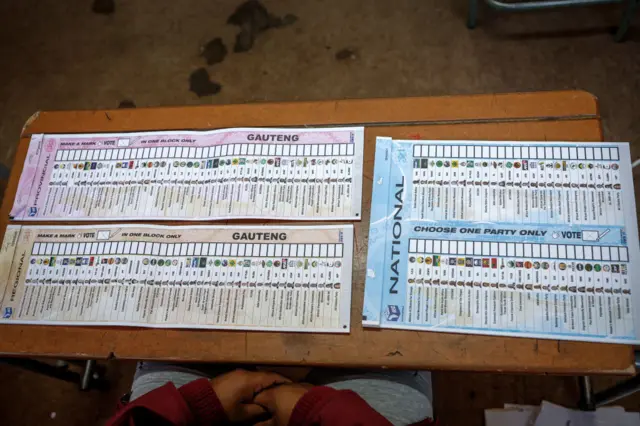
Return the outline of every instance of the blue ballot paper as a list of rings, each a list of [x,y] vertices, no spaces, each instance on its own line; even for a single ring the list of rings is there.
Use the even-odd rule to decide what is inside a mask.
[[[377,138],[363,318],[364,326],[390,328],[621,343],[638,342],[639,291],[630,278],[638,275],[639,245],[629,146],[625,143],[499,142],[477,141],[410,141]]]

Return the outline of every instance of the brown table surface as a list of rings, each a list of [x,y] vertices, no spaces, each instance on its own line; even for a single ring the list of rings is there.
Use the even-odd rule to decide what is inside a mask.
[[[2,208],[0,228],[4,233],[31,133],[113,132],[178,129],[207,129],[256,126],[305,126],[361,124],[366,126],[365,140],[362,222],[355,222],[356,236],[354,251],[353,297],[351,334],[342,335],[262,332],[244,332],[131,328],[5,325],[0,326],[0,354],[19,356],[54,356],[60,358],[116,358],[302,365],[360,366],[400,368],[497,371],[580,374],[630,374],[634,372],[632,346],[426,332],[362,329],[361,320],[375,137],[381,135],[409,139],[548,140],[573,141],[600,141],[602,137],[600,118],[596,99],[588,93],[577,91],[423,98],[380,99],[183,107],[86,111],[42,112],[36,114],[25,124]]]

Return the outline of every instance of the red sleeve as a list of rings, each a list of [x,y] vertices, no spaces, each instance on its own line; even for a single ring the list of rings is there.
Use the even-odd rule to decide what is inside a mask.
[[[186,426],[207,425],[221,425],[228,421],[220,402],[207,379],[203,378],[184,385],[178,389],[171,382],[140,397],[122,408],[107,422],[107,426],[140,426],[151,425],[155,426],[166,425]]]
[[[355,392],[348,390],[337,390],[327,387],[319,386],[311,389],[297,402],[290,419],[289,426],[319,426],[323,425],[348,426],[356,425],[387,426],[391,424],[388,420],[372,408]]]
[[[300,399],[294,408],[288,426],[322,426],[326,425],[337,426],[358,426],[362,425],[375,426],[390,426],[390,422],[373,408],[355,392],[348,390],[336,390],[322,385],[311,389]],[[432,419],[426,419],[412,426],[434,425]]]

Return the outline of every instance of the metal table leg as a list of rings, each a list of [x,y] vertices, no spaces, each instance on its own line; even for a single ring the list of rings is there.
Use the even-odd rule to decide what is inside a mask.
[[[632,20],[636,13],[640,0],[628,0],[619,25],[616,33],[613,39],[617,42],[623,41],[626,35]]]
[[[477,24],[478,2],[480,0],[468,0],[468,9],[467,26],[470,30],[475,28]]]
[[[600,4],[618,3],[623,0],[545,0],[537,1],[515,2],[505,2],[498,0],[486,0],[487,4],[493,8],[498,10],[517,11],[540,10],[560,7],[577,6],[582,6]]]
[[[590,378],[586,376],[579,377],[579,381],[581,397],[579,407],[584,410],[591,410],[609,404],[632,394],[636,392],[640,391],[640,375],[636,375],[609,388],[594,394],[591,384]],[[636,369],[640,369],[640,352],[635,351],[635,365]]]
[[[560,7],[593,5],[600,4],[620,3],[625,0],[539,0],[520,2],[507,2],[499,0],[485,0],[488,5],[494,9],[508,11],[519,11],[540,10]],[[617,41],[622,41],[628,29],[638,7],[640,0],[628,0],[621,21],[614,39]],[[467,28],[473,29],[477,26],[478,6],[479,0],[468,0]]]

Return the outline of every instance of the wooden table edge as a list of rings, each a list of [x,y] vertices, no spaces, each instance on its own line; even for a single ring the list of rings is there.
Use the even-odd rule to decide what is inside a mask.
[[[587,92],[581,91],[561,91],[506,94],[416,98],[360,99],[332,101],[292,102],[182,107],[168,107],[116,110],[38,112],[25,123],[19,147],[16,151],[13,168],[2,206],[2,214],[0,233],[4,234],[8,220],[8,213],[11,209],[26,152],[24,144],[28,143],[30,135],[36,133],[58,133],[93,132],[118,131],[137,131],[184,128],[180,126],[161,126],[162,119],[156,119],[157,126],[142,130],[136,124],[139,116],[145,121],[158,112],[171,114],[179,110],[189,109],[196,117],[196,125],[188,128],[197,129],[206,129],[232,127],[229,123],[211,123],[211,117],[204,122],[202,116],[216,109],[227,109],[226,114],[231,114],[240,109],[250,109],[250,114],[244,119],[248,121],[261,115],[261,111],[275,107],[282,109],[301,109],[323,107],[317,114],[325,118],[313,123],[285,119],[281,122],[266,127],[312,125],[345,125],[349,124],[380,125],[425,125],[535,121],[574,120],[597,119],[601,136],[602,129],[596,97]],[[506,108],[500,113],[491,113],[484,117],[455,117],[452,112],[468,99],[480,104],[497,105],[511,102],[515,99],[520,100],[522,96],[528,98],[527,102],[557,100],[545,115],[536,114],[519,105],[515,118]],[[377,111],[372,116],[350,115],[342,116],[339,111],[345,111],[344,106],[352,107],[377,102],[396,105],[400,102],[412,102],[432,108],[445,101],[447,108],[422,119],[411,119],[398,120],[396,106]],[[93,353],[55,353],[3,352],[3,355],[18,356],[44,356],[72,358],[116,359],[133,359],[126,356],[120,357],[112,352],[103,354]],[[580,370],[580,374],[633,374],[635,370],[633,359],[633,348],[629,345],[629,366],[623,369],[606,371],[587,369]],[[501,371],[565,374],[572,374],[561,368],[557,370],[548,367],[543,371],[534,367],[513,368]],[[463,370],[486,371],[499,371],[482,365],[475,367],[466,364]],[[164,357],[156,360],[173,361],[177,359]],[[72,126],[62,128],[57,126],[64,122]],[[52,222],[29,222],[28,224],[36,225]],[[308,363],[287,363],[293,365],[312,365]],[[197,362],[196,358],[190,360],[180,359],[187,362]],[[397,366],[391,362],[387,367],[392,368]],[[249,122],[235,126],[249,126]],[[60,119],[66,116],[70,121]],[[262,359],[261,363],[270,363]]]

